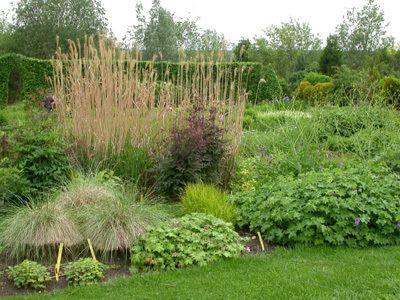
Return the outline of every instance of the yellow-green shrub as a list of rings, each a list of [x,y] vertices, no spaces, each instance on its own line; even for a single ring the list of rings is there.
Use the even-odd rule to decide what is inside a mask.
[[[315,104],[324,101],[327,96],[334,88],[334,84],[330,82],[318,83],[314,85],[307,81],[302,81],[296,90],[296,94],[298,99],[304,100],[310,103],[311,104]]]
[[[395,104],[393,105],[399,106],[400,104],[400,79],[397,78],[393,76],[390,76],[383,79],[382,90],[382,96],[388,100],[390,104]]]
[[[235,208],[228,200],[228,193],[210,184],[201,183],[188,184],[185,189],[180,198],[181,200],[186,214],[199,213],[209,214],[228,222],[234,224],[237,217],[237,213]]]

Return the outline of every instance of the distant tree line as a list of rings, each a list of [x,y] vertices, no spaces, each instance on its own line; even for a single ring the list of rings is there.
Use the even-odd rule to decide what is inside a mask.
[[[243,38],[237,45],[227,44],[224,40],[224,35],[210,28],[203,29],[198,27],[197,20],[177,18],[174,14],[163,7],[160,0],[153,0],[150,10],[145,14],[141,2],[136,7],[136,23],[129,27],[122,42],[127,50],[139,49],[143,59],[150,60],[179,61],[178,49],[183,49],[186,57],[194,57],[200,54],[209,59],[211,54],[227,48],[232,50],[223,52],[227,56],[232,55],[234,61],[245,62],[260,62],[266,67],[272,67],[279,81],[283,95],[292,93],[309,72],[319,73],[333,77],[338,73],[343,74],[349,70],[353,72],[366,71],[372,81],[390,75],[400,78],[400,50],[394,46],[394,38],[387,35],[386,30],[388,26],[384,18],[384,11],[372,0],[366,0],[366,4],[360,8],[351,8],[346,11],[341,22],[327,39],[324,48],[322,39],[318,34],[314,34],[308,24],[292,18],[285,22],[265,28],[261,36]],[[7,15],[4,11],[0,15],[0,55],[11,52],[42,59],[52,58],[56,50],[56,36],[59,37],[59,46],[63,52],[68,52],[68,39],[83,41],[85,35],[95,35],[99,32],[106,30],[111,39],[114,34],[109,30],[104,8],[99,0],[19,0],[13,7],[13,18],[11,24],[7,20]]]

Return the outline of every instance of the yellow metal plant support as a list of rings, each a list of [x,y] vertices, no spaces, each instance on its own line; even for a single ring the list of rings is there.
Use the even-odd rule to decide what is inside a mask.
[[[61,261],[63,247],[63,243],[60,243],[60,245],[58,255],[57,262],[55,268],[55,277],[56,281],[59,281],[59,273]]]
[[[264,242],[263,244],[262,238],[260,232],[258,232],[258,235],[261,246],[263,251],[265,251]]]
[[[97,261],[92,245],[90,239],[87,239],[89,247],[92,257],[94,261]]]

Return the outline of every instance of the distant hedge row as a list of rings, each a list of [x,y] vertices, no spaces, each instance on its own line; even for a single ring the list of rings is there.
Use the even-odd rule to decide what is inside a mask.
[[[22,86],[19,92],[19,96],[22,100],[31,99],[32,96],[39,97],[38,90],[45,90],[50,88],[50,84],[46,78],[51,78],[53,72],[50,60],[42,60],[34,59],[15,54],[8,54],[0,57],[0,108],[8,104],[8,91],[10,80],[10,74],[16,71],[20,74],[22,82]],[[246,66],[246,70],[243,74],[243,81],[248,92],[248,100],[251,101],[256,98],[258,85],[261,78],[265,78],[265,69],[261,63],[243,63],[233,62],[222,64],[222,67],[229,67],[233,70],[237,68]],[[169,78],[177,77],[181,67],[180,63],[160,62],[155,62],[153,66],[158,75],[158,79],[162,80],[167,69]],[[257,99],[262,100],[266,99],[266,93],[264,88],[259,88]],[[139,65],[145,68],[149,62],[141,61]],[[193,71],[195,66],[193,62]]]
[[[45,90],[51,86],[45,77],[52,77],[52,67],[50,61],[29,58],[16,54],[8,54],[0,57],[0,108],[6,106],[8,103],[8,92],[10,77],[11,73],[17,71],[21,75],[22,86],[18,96],[23,100],[28,99],[32,96],[37,95],[38,90]]]

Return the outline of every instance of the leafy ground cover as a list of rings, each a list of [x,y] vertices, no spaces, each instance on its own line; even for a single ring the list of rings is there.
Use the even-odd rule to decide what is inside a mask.
[[[370,248],[360,249],[298,246],[290,250],[283,248],[278,248],[273,252],[260,255],[252,255],[227,261],[223,261],[204,267],[192,268],[171,272],[150,273],[134,276],[129,279],[118,279],[107,284],[65,289],[57,291],[53,294],[24,296],[14,297],[10,299],[155,299],[397,299],[400,292],[400,279],[398,275],[398,265],[400,258],[400,248],[396,247]]]

